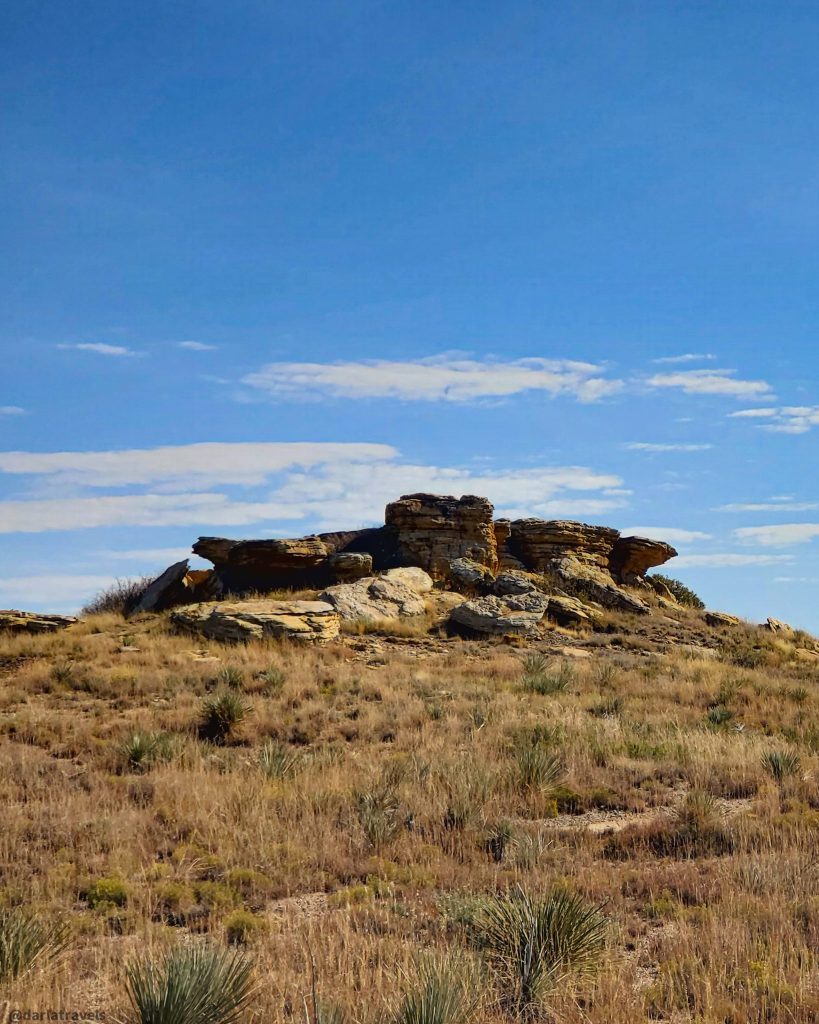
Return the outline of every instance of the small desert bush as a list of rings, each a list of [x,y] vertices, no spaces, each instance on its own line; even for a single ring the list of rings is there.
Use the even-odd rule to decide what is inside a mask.
[[[141,959],[129,964],[126,974],[126,987],[131,1006],[127,1024],[226,1024],[233,1024],[243,1018],[251,993],[251,965],[249,960],[239,952],[227,952],[214,947],[196,945],[172,950],[159,960]]]
[[[607,920],[598,907],[586,904],[579,896],[563,891],[556,891],[541,899],[535,898],[519,887],[509,895],[500,895],[486,899],[478,923],[479,934],[499,985],[503,1006],[519,1019],[535,1019],[535,1014],[552,992],[572,973],[594,972],[599,966],[606,940]]]
[[[61,923],[45,924],[36,916],[20,908],[0,910],[0,984],[6,984],[21,976],[36,963],[42,964],[54,960],[66,947],[68,940],[68,931]]]
[[[126,771],[141,772],[149,768],[157,749],[158,743],[157,736],[153,733],[133,732],[122,744],[120,750]]]
[[[147,588],[153,581],[153,577],[118,579],[108,587],[100,592],[83,607],[80,614],[84,616],[98,615],[108,613],[116,613],[127,615],[137,604]]]

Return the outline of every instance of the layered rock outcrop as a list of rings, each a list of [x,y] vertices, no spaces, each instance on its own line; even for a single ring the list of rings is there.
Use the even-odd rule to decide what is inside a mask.
[[[420,566],[435,578],[444,579],[448,575],[450,563],[459,559],[467,559],[495,570],[498,561],[497,546],[493,518],[494,508],[487,498],[468,495],[459,498],[419,493],[405,496],[386,506],[385,517],[386,526],[393,532],[396,540],[396,554],[402,564]]]
[[[493,587],[496,573],[525,572],[551,575],[558,585],[607,607],[638,613],[648,610],[644,600],[623,588],[647,587],[643,579],[648,568],[662,564],[676,554],[672,546],[643,538],[621,537],[617,530],[565,520],[543,520],[534,518],[494,520],[494,508],[488,499],[472,495],[457,497],[419,493],[404,496],[387,505],[383,527],[311,535],[300,538],[238,541],[202,536],[192,550],[215,565],[209,597],[253,594],[285,589],[322,589],[366,579],[395,567],[418,566],[440,584],[474,597],[501,593]],[[179,590],[180,565],[168,570],[170,583]],[[192,592],[187,600],[202,599]]]

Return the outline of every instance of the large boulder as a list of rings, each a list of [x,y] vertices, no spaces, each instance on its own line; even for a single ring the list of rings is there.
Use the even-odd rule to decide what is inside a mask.
[[[502,596],[527,593],[541,589],[542,580],[532,574],[519,570],[507,569],[498,574],[494,582],[493,589],[497,596]]]
[[[189,559],[183,559],[167,568],[164,572],[149,584],[133,607],[127,611],[131,614],[159,611],[185,602],[185,579],[189,571]]]
[[[447,579],[450,563],[458,558],[467,558],[493,569],[497,566],[497,549],[493,519],[493,507],[487,498],[468,495],[460,498],[420,493],[404,496],[386,506],[385,524],[395,535],[398,563],[422,567],[436,579]]]
[[[717,628],[729,627],[739,625],[741,620],[737,617],[723,612],[709,610],[704,613],[704,620],[709,627]]]
[[[490,636],[517,635],[527,636],[535,633],[548,605],[548,598],[532,593],[505,600],[492,595],[465,602],[455,607],[450,614],[450,626],[455,632]],[[541,596],[544,601],[530,602],[528,607],[522,606],[527,598],[531,598]],[[510,601],[518,601],[518,607],[512,607]]]
[[[0,610],[0,632],[31,634],[51,633],[64,629],[78,621],[76,617],[61,615],[35,613],[9,609],[11,610]]]
[[[449,566],[447,584],[450,590],[469,595],[481,595],[495,582],[491,569],[487,566],[466,558],[459,558],[451,562]]]
[[[244,641],[268,638],[278,638],[314,643],[325,643],[338,637],[340,632],[339,616],[330,604],[320,601],[292,601],[255,600],[236,602],[211,602],[185,608],[172,613],[171,622],[177,629],[220,641]]]
[[[432,590],[433,581],[423,570],[412,567],[392,570],[379,577],[368,577],[349,584],[341,584],[327,588],[319,596],[319,600],[326,602],[334,608],[342,620],[369,622],[422,615],[427,609],[422,595]]]
[[[348,583],[373,575],[373,558],[369,553],[361,552],[339,552],[329,555],[328,564],[331,574],[338,583]]]
[[[564,596],[550,595],[546,616],[562,627],[574,628],[584,626],[592,626],[595,622],[595,616],[593,610],[576,598]]]

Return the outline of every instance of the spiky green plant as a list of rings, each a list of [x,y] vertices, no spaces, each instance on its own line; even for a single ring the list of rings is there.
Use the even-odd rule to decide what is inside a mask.
[[[400,809],[400,802],[395,791],[387,787],[382,787],[370,792],[361,792],[356,795],[357,811],[360,823],[369,844],[377,851],[394,839],[402,828]]]
[[[215,680],[218,686],[222,686],[237,691],[241,690],[244,684],[244,674],[242,670],[236,666],[224,666],[218,673]]]
[[[502,863],[509,848],[515,841],[515,836],[513,828],[510,822],[506,820],[501,820],[489,826],[484,842],[484,847],[495,863]]]
[[[289,777],[295,774],[301,766],[302,760],[301,755],[284,744],[274,740],[269,740],[262,747],[259,753],[259,765],[263,773],[270,779],[281,779]]]
[[[240,695],[229,689],[203,702],[201,720],[201,733],[205,739],[209,739],[216,743],[225,743],[232,737],[235,731],[252,712],[252,706],[242,699]]]
[[[566,691],[574,678],[574,672],[571,665],[567,662],[563,662],[555,668],[542,654],[536,653],[528,655],[524,661],[521,685],[524,691],[546,696]]]
[[[439,961],[425,960],[416,966],[416,975],[394,1014],[393,1024],[464,1024],[473,1015],[477,1000],[475,994],[479,989],[473,971],[462,957],[453,954]]]
[[[211,946],[196,946],[173,949],[158,960],[143,958],[132,962],[126,969],[126,987],[131,1006],[128,1024],[233,1024],[243,1018],[251,993],[251,963],[242,953],[225,951]]]
[[[767,752],[762,759],[762,766],[772,777],[776,782],[781,784],[785,778],[797,774],[801,767],[801,760],[797,752],[783,750]]]
[[[552,753],[546,744],[538,742],[528,743],[524,742],[518,745],[515,755],[516,771],[519,784],[523,789],[547,791],[559,784],[565,773],[565,766],[559,754]]]
[[[499,895],[486,900],[479,919],[479,929],[489,962],[496,974],[504,1007],[525,1019],[533,1016],[552,992],[571,974],[591,973],[598,969],[605,943],[608,922],[599,907],[586,904],[579,896],[562,891],[556,891],[542,899],[535,899],[519,887],[509,895]]]
[[[0,984],[5,984],[21,976],[36,963],[45,963],[54,960],[66,947],[68,939],[68,929],[61,923],[45,924],[37,917],[21,908],[0,909]]]
[[[148,769],[157,749],[157,736],[153,733],[145,733],[136,731],[123,742],[120,748],[121,754],[124,761],[126,770],[134,772],[140,772]]]

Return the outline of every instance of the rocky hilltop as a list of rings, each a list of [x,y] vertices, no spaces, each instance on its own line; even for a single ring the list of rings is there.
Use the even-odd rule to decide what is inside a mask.
[[[693,611],[680,605],[662,578],[647,574],[675,557],[676,550],[665,542],[622,534],[613,528],[565,520],[495,518],[492,502],[482,496],[445,496],[422,493],[405,495],[387,505],[383,526],[281,539],[242,540],[200,536],[192,551],[213,564],[210,570],[191,570],[187,558],[167,568],[122,610],[128,615],[168,611],[173,628],[215,640],[230,641],[277,637],[322,644],[349,633],[378,631],[382,636],[427,638],[424,642],[454,638],[522,637],[547,643],[595,646],[594,634],[619,630],[652,643],[715,646],[724,631],[748,629],[737,617],[714,611]],[[72,626],[74,618],[0,610],[0,632],[51,632]],[[799,657],[819,660],[819,648],[776,619],[767,620],[766,631],[792,636]]]
[[[241,596],[279,590],[318,589],[337,584],[346,584],[394,569],[412,567],[422,569],[440,587],[480,590],[500,573],[515,571],[551,575],[605,605],[642,613],[648,609],[634,592],[653,588],[646,571],[673,558],[677,552],[670,545],[644,538],[622,537],[616,529],[569,521],[552,521],[530,518],[516,520],[494,519],[494,507],[487,498],[469,495],[460,498],[420,493],[404,496],[387,505],[383,527],[272,540],[237,540],[201,536],[193,546],[194,553],[213,563],[213,571],[190,572],[186,561],[177,564],[143,597],[138,610],[154,610],[220,596]]]
[[[216,638],[272,634],[326,641],[337,635],[342,621],[403,620],[428,613],[434,598],[447,611],[447,628],[465,635],[531,635],[546,618],[571,626],[590,623],[602,609],[645,615],[659,602],[673,599],[664,586],[646,575],[648,569],[664,564],[677,553],[670,545],[645,538],[623,537],[616,529],[563,520],[495,519],[493,505],[487,498],[470,495],[459,497],[419,493],[404,496],[386,505],[384,526],[282,539],[258,540],[200,537],[193,546],[194,553],[214,564],[211,570],[191,571],[187,559],[175,564],[149,585],[131,613],[177,609],[173,620],[178,626]],[[268,619],[258,597],[273,592],[310,592],[311,601],[267,601]]]

